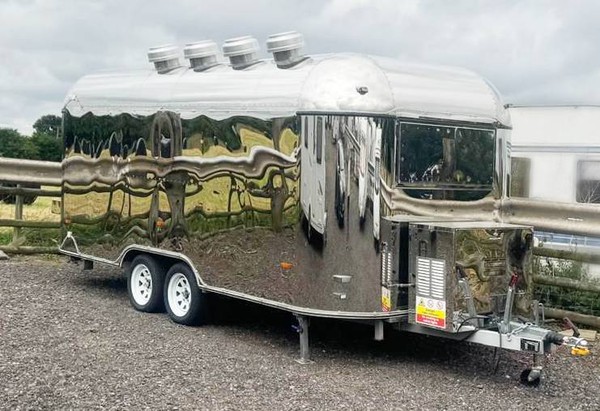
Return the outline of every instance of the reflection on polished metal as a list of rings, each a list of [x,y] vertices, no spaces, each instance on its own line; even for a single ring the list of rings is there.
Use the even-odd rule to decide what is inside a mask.
[[[177,116],[158,114],[136,124],[137,118],[115,118],[115,124],[130,123],[127,127],[113,132],[107,141],[77,140],[85,121],[67,116],[65,124],[68,158],[63,162],[65,199],[64,208],[72,232],[82,253],[114,259],[124,244],[146,244],[186,253],[196,265],[204,267],[201,277],[210,284],[230,288],[256,295],[266,294],[270,299],[291,303],[302,299],[285,288],[269,290],[266,285],[281,275],[280,261],[293,261],[286,273],[293,277],[301,267],[295,260],[292,253],[301,237],[297,237],[295,228],[298,215],[298,137],[294,118],[265,122],[255,119],[215,122],[207,118],[180,121]],[[172,125],[163,124],[162,133],[152,133],[144,140],[134,138],[156,122],[157,116],[170,121]],[[107,147],[93,157],[75,151],[77,144],[91,144]],[[246,283],[232,284],[242,270],[250,278]],[[179,145],[182,155],[170,157]],[[154,147],[152,154],[148,149],[139,150],[143,147]],[[256,261],[249,265],[248,259]]]
[[[533,199],[518,198],[502,199],[485,198],[481,200],[468,202],[441,200],[432,200],[413,198],[391,188],[382,182],[382,201],[394,212],[428,216],[464,219],[501,221],[510,223],[531,225],[537,230],[593,236],[600,236],[600,208],[597,204],[583,203],[559,203]],[[105,158],[92,167],[92,163],[86,164],[89,160],[75,157],[69,160],[69,169],[76,170],[65,175],[64,179],[79,184],[93,185],[96,178],[112,181],[118,186],[123,178],[130,180],[133,186],[152,183],[137,181],[131,174],[120,177],[107,174],[115,166],[123,172],[149,167],[153,174],[165,174],[166,169],[190,167],[194,163],[203,160],[191,159],[176,159],[174,164],[167,167],[152,158],[132,158],[130,162]],[[32,160],[0,158],[0,180],[15,183],[34,182],[41,185],[61,186],[63,181],[63,171],[60,163]],[[289,164],[291,159],[277,155],[283,163]],[[231,167],[243,167],[240,163],[232,163]],[[99,187],[98,191],[108,191],[108,188]],[[256,152],[259,156],[264,156],[266,152]]]
[[[579,203],[553,203],[542,200],[517,198],[495,199],[489,196],[480,200],[467,202],[447,200],[434,200],[413,198],[400,191],[391,189],[387,184],[382,184],[382,200],[392,212],[426,216],[437,216],[441,218],[455,218],[459,219],[488,220],[534,226],[537,230],[593,236],[600,236],[600,208],[597,204]]]
[[[64,184],[90,187],[95,184],[116,185],[123,183],[128,187],[134,189],[155,187],[157,179],[166,177],[176,172],[185,172],[188,178],[194,178],[201,180],[234,173],[256,178],[263,177],[269,167],[275,166],[285,168],[295,165],[297,161],[295,158],[266,147],[256,147],[251,150],[248,157],[233,157],[220,159],[199,157],[195,158],[178,157],[169,162],[162,161],[158,158],[138,156],[124,159],[119,157],[109,158],[88,159],[80,157],[72,157],[64,161],[65,172],[63,178]]]
[[[218,121],[204,116],[187,120],[171,112],[161,112],[147,118],[135,118],[124,114],[111,119],[90,116],[79,118],[65,114],[65,137],[67,157],[63,162],[64,212],[82,253],[115,260],[124,246],[131,244],[146,245],[184,253],[202,270],[198,273],[205,284],[300,307],[357,312],[380,312],[380,284],[371,278],[380,259],[372,243],[380,240],[380,218],[395,212],[395,204],[386,197],[388,189],[396,197],[404,195],[408,201],[462,205],[491,204],[490,210],[473,208],[469,214],[490,221],[493,216],[494,197],[500,196],[497,184],[481,185],[490,179],[491,168],[473,168],[467,162],[472,150],[490,150],[473,145],[435,153],[427,161],[436,165],[441,157],[439,174],[430,172],[424,184],[428,192],[443,184],[444,197],[456,198],[466,189],[486,187],[476,201],[431,200],[429,195],[412,197],[398,187],[390,190],[386,183],[394,184],[396,169],[392,161],[396,140],[397,120],[363,116],[336,116],[304,115],[265,121],[255,118],[239,117]],[[104,140],[86,133],[86,129],[97,130],[102,121],[109,137]],[[102,148],[87,155],[77,148],[89,145]],[[464,265],[481,254],[471,251],[462,258]],[[455,171],[448,174],[444,169],[451,160]],[[390,309],[403,309],[403,304],[395,300]],[[321,274],[315,278],[306,275],[313,272]],[[456,182],[459,168],[462,181]],[[502,252],[490,249],[498,257]],[[409,188],[418,189],[414,182]]]
[[[80,258],[122,265],[136,251],[182,260],[191,265],[201,289],[292,311],[297,314],[378,321],[384,319],[398,322],[397,326],[434,335],[447,335],[539,353],[548,351],[547,330],[512,323],[504,300],[514,291],[515,313],[525,314],[531,297],[532,224],[539,228],[600,234],[600,219],[597,206],[561,206],[507,198],[510,119],[496,92],[484,80],[465,70],[407,65],[388,59],[350,55],[316,56],[288,70],[257,61],[257,41],[248,37],[228,40],[222,48],[235,70],[220,68],[199,75],[191,68],[180,68],[177,76],[143,75],[87,76],[75,85],[66,100],[63,121],[65,157],[60,168],[43,163],[0,162],[0,178],[21,182],[24,168],[45,173],[40,181],[62,183],[63,226],[69,234],[60,251]],[[289,33],[270,39],[269,49],[276,53],[300,49],[301,37]],[[203,59],[214,51],[213,45],[188,46],[186,57]],[[164,50],[153,55],[153,59],[173,57]],[[498,323],[504,336],[498,339]]]

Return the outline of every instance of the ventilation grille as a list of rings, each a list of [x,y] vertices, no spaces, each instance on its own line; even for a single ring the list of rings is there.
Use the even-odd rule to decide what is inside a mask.
[[[445,299],[445,261],[436,259],[417,257],[417,292],[419,296],[428,297],[441,300]]]
[[[389,286],[392,284],[392,254],[389,249],[388,245],[384,242],[381,254],[382,262],[381,260],[382,265],[381,280],[382,284]]]

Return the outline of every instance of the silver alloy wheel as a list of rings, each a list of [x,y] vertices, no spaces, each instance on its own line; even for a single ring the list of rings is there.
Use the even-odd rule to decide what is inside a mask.
[[[152,295],[152,278],[150,270],[145,264],[138,264],[132,270],[130,282],[131,290],[131,294],[134,300],[138,305],[143,306],[148,303]]]
[[[190,311],[191,295],[191,289],[190,284],[187,278],[183,273],[178,272],[171,276],[168,284],[167,295],[168,304],[171,311],[176,317],[183,317]]]

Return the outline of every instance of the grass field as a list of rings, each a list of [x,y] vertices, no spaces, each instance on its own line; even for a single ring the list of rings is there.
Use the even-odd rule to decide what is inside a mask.
[[[60,221],[60,214],[56,214],[52,212],[52,204],[53,200],[58,200],[58,198],[48,197],[38,197],[32,205],[23,205],[23,219],[31,221],[53,221],[57,222]],[[15,215],[15,205],[0,203],[0,219],[14,219]]]
[[[228,201],[231,188],[231,177],[223,176],[201,182],[202,190],[197,193],[186,198],[185,209],[186,214],[200,206],[206,213],[224,212],[228,211]],[[200,134],[190,137],[192,148],[183,150],[183,156],[210,158],[219,156],[230,157],[247,156],[254,146],[273,148],[273,141],[261,133],[243,126],[239,131],[243,149],[232,152],[221,145],[209,145],[205,153],[200,150],[202,137]],[[109,193],[89,193],[84,196],[78,195],[67,195],[65,199],[65,212],[67,216],[85,215],[90,216],[101,216],[109,209]],[[145,197],[133,197],[130,202],[122,191],[118,190],[113,193],[110,209],[124,215],[139,215],[149,211],[151,204],[151,197],[150,193]],[[298,137],[289,129],[284,129],[280,139],[280,152],[290,156],[298,143]],[[271,199],[248,195],[244,192],[242,201],[252,204],[253,208],[266,211],[271,210]],[[162,212],[170,209],[166,195],[160,192],[159,207]],[[236,212],[241,209],[237,195],[233,197],[230,211]],[[257,187],[264,187],[268,180],[267,175],[260,179],[248,179],[255,183]],[[291,179],[287,181],[290,192],[295,189],[297,183]],[[190,184],[187,188],[188,193],[195,191],[198,187]],[[291,198],[287,205],[294,203]],[[109,156],[108,150],[102,154]]]

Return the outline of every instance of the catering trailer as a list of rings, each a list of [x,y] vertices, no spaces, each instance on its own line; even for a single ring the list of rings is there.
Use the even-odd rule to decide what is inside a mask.
[[[291,312],[299,320],[301,363],[309,360],[308,319],[314,316],[372,323],[376,340],[383,338],[384,327],[459,340],[534,354],[534,367],[523,374],[527,382],[538,382],[541,369],[539,358],[561,343],[586,351],[587,341],[543,329],[538,322],[540,308],[532,299],[532,227],[506,223],[492,205],[506,198],[510,171],[507,149],[511,126],[509,114],[493,86],[468,70],[405,63],[394,59],[354,54],[304,55],[302,35],[292,32],[270,36],[266,45],[273,59],[258,59],[258,42],[250,36],[226,41],[221,49],[229,64],[221,62],[216,44],[210,40],[187,45],[183,51],[190,64],[182,67],[176,46],[153,47],[147,55],[155,70],[108,72],[85,76],[77,82],[66,97],[63,114],[65,158],[62,163],[62,219],[66,234],[59,251],[92,267],[96,262],[125,268],[130,301],[137,311],[155,312],[165,308],[171,320],[184,324],[206,323],[210,310],[207,292],[245,300]]]

